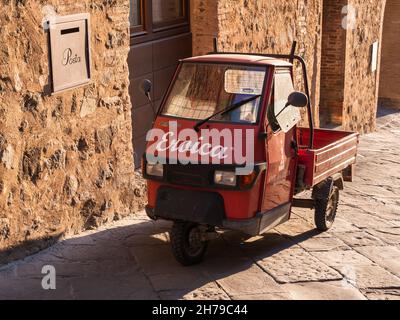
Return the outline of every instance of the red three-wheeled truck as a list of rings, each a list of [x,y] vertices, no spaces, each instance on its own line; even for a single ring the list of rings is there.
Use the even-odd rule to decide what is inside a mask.
[[[289,55],[265,54],[221,53],[216,52],[180,61],[178,68],[156,115],[153,128],[149,134],[147,151],[143,159],[143,175],[148,181],[148,204],[145,211],[152,220],[162,219],[174,221],[170,236],[173,254],[182,265],[192,265],[201,262],[206,251],[208,242],[220,230],[226,229],[240,231],[252,236],[260,235],[290,219],[292,206],[315,209],[315,223],[318,230],[326,231],[332,227],[337,211],[340,191],[344,186],[344,181],[352,181],[359,137],[357,133],[314,128],[313,117],[305,62],[301,57],[295,55],[295,43]],[[302,69],[304,93],[294,90],[293,65],[296,60]],[[151,82],[143,81],[142,90],[150,99],[151,95]],[[299,126],[302,111],[308,114],[308,125],[304,128]],[[305,190],[312,190],[312,197],[305,199],[298,198]],[[219,139],[204,139],[205,132],[220,135]],[[229,152],[239,156],[227,156]]]

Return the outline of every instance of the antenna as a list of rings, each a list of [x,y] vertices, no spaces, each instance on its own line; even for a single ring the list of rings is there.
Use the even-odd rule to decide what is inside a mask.
[[[290,63],[293,63],[295,58],[296,49],[297,45],[297,41],[293,41],[290,54],[290,58],[289,59]]]
[[[214,37],[213,40],[213,47],[214,53],[218,53],[218,41],[217,37]]]

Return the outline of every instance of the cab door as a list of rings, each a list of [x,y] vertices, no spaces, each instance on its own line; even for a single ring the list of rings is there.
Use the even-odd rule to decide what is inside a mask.
[[[272,94],[270,102],[268,107],[266,121],[267,130],[266,149],[266,156],[268,164],[262,207],[262,212],[268,213],[277,220],[276,225],[289,219],[295,180],[297,163],[296,136],[296,125],[302,119],[298,108],[291,106],[287,106],[288,97],[294,90],[291,71],[289,68],[275,69]]]

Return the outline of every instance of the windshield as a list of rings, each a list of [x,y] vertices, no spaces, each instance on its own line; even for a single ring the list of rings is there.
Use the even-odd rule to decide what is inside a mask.
[[[266,67],[259,67],[219,64],[188,63],[184,63],[181,68],[178,76],[166,101],[166,103],[161,113],[163,115],[196,120],[203,120],[233,105],[254,97],[255,99],[232,111],[215,116],[212,120],[216,121],[240,123],[256,123],[258,119],[261,97],[255,98],[262,95],[266,73],[267,71]]]

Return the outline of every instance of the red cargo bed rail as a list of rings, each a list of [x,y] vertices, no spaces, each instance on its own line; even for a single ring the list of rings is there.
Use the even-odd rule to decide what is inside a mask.
[[[323,181],[329,177],[344,170],[356,162],[357,150],[359,139],[359,133],[323,129],[314,129],[314,148],[310,150],[308,146],[308,142],[310,138],[310,130],[307,128],[298,128],[298,139],[299,149],[298,153],[299,157],[299,165],[305,166],[304,182],[307,187],[312,187]]]

